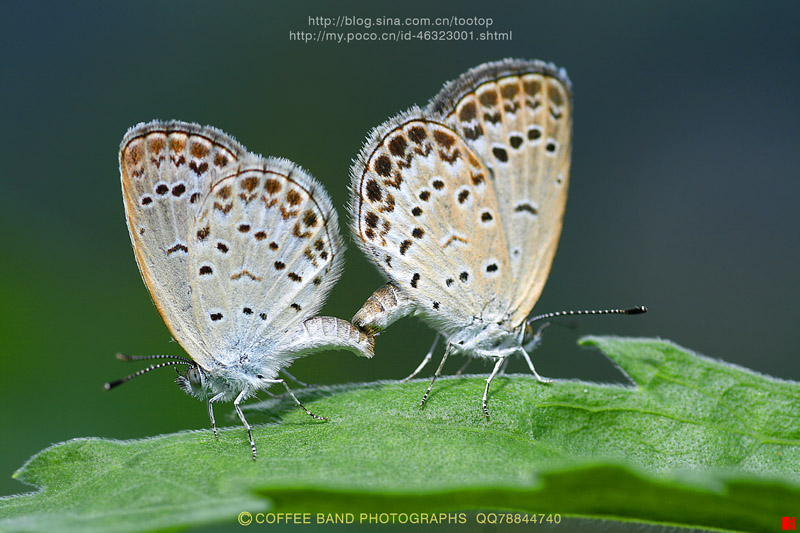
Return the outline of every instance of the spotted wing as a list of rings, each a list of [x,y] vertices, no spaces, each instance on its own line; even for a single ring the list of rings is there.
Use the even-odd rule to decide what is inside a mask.
[[[214,357],[224,362],[226,357],[268,352],[285,332],[317,313],[341,272],[343,250],[336,214],[325,191],[310,175],[288,160],[269,158],[258,160],[216,184],[203,203],[192,229],[189,244],[189,267],[191,274],[194,317],[206,345],[214,346]]]
[[[488,170],[462,139],[449,127],[428,118],[418,110],[412,110],[377,128],[352,171],[354,231],[362,248],[383,272],[412,298],[418,310],[431,318],[445,331],[453,331],[470,323],[474,317],[503,321],[503,295],[510,291],[508,245],[499,220],[497,196]]]
[[[154,121],[137,125],[128,131],[122,142],[119,155],[121,180],[127,223],[139,269],[154,302],[171,333],[189,354],[196,357],[204,352],[193,321],[188,266],[188,235],[198,209],[216,181],[236,171],[241,162],[250,156],[238,142],[216,129],[187,123]]]
[[[506,60],[480,65],[449,84],[428,104],[428,113],[441,115],[443,121],[457,132],[475,152],[494,177],[489,182],[495,191],[499,208],[499,222],[504,229],[511,265],[511,277],[517,280],[511,293],[502,293],[507,302],[512,325],[520,324],[530,312],[544,287],[555,253],[561,229],[566,200],[570,165],[572,109],[570,83],[564,70],[540,61]]]

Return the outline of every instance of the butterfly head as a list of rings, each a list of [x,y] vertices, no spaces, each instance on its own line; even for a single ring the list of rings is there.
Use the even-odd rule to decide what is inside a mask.
[[[209,389],[209,384],[204,371],[197,363],[188,366],[185,374],[178,373],[176,382],[186,394],[194,397],[203,399],[208,395]]]
[[[537,328],[526,322],[523,324],[522,339],[521,343],[525,351],[530,352],[534,351],[541,341],[542,332],[551,324],[548,322],[544,322],[541,326]]]

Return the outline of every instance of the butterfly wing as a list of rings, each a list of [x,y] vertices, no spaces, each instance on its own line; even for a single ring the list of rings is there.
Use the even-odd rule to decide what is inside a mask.
[[[502,275],[508,267],[508,245],[498,219],[499,206],[489,171],[460,136],[447,126],[429,118],[418,110],[412,110],[389,121],[375,130],[352,170],[352,206],[354,231],[362,248],[383,272],[411,297],[418,310],[430,318],[445,332],[452,332],[472,322],[474,316],[489,320],[502,320],[502,295],[509,291],[510,277]]]
[[[279,349],[285,333],[316,313],[341,273],[343,250],[336,214],[325,191],[310,175],[288,160],[272,158],[258,158],[250,161],[234,174],[216,183],[202,205],[191,231],[189,246],[189,268],[192,280],[193,315],[204,342],[215,347],[214,358],[226,363],[226,358],[236,359],[242,355],[272,353]]]
[[[249,155],[238,142],[216,129],[187,123],[154,121],[131,128],[123,139],[119,155],[121,180],[127,223],[139,269],[158,310],[172,334],[192,357],[200,357],[205,350],[193,324],[191,292],[188,265],[189,229],[193,226],[195,215],[214,182],[234,172]]]
[[[428,113],[441,115],[444,122],[458,133],[491,171],[494,178],[489,181],[495,192],[499,209],[499,223],[504,227],[514,287],[506,296],[511,323],[517,326],[527,317],[542,291],[552,264],[561,230],[566,201],[570,166],[572,113],[571,86],[564,70],[537,60],[506,60],[479,65],[445,87],[428,105]]]

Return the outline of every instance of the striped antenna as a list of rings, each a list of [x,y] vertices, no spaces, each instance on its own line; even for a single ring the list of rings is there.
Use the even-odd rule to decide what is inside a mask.
[[[129,355],[117,353],[116,358],[122,361],[135,361],[139,360],[162,359],[169,359],[185,361],[187,363],[191,365],[192,361],[186,358],[181,356],[165,355]]]
[[[137,356],[133,356],[117,353],[116,358],[123,361],[132,361],[154,359],[172,359],[166,362],[155,364],[140,370],[123,378],[104,384],[104,390],[110,390],[132,379],[154,370],[169,366],[174,366],[181,365],[190,366],[194,363],[186,358],[178,356],[160,355]]]
[[[633,315],[643,314],[647,312],[647,308],[644,306],[637,306],[627,309],[586,310],[572,311],[562,311],[543,314],[531,318],[526,321],[528,325],[539,320],[566,316],[589,315],[608,315],[612,314]]]

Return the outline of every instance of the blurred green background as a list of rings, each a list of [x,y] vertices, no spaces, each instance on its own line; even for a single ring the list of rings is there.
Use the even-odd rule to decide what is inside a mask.
[[[552,272],[535,312],[647,304],[651,312],[646,316],[593,318],[550,328],[534,359],[542,376],[610,381],[623,378],[602,355],[577,348],[577,337],[591,333],[665,337],[708,355],[787,379],[800,379],[798,290],[800,167],[800,5],[796,2],[743,2],[723,0],[703,2],[401,2],[188,2],[6,3],[0,25],[1,178],[0,209],[0,423],[4,429],[0,459],[0,495],[27,490],[9,477],[30,455],[53,443],[84,435],[126,439],[209,426],[205,406],[177,389],[172,370],[154,373],[109,393],[101,385],[140,367],[115,361],[113,353],[181,354],[153,306],[136,267],[123,216],[116,150],[126,129],[140,121],[175,118],[214,125],[231,134],[256,153],[289,157],[324,182],[344,221],[349,167],[370,128],[413,104],[424,104],[444,83],[480,62],[511,56],[549,60],[567,68],[574,85],[574,145],[571,189],[562,237]],[[315,31],[308,17],[335,16],[481,16],[493,18],[492,31],[513,32],[510,42],[378,42],[343,44],[290,41],[289,31]],[[417,319],[405,319],[380,336],[374,361],[360,360],[347,353],[326,353],[298,361],[290,370],[300,378],[319,384],[401,378],[416,368],[434,334]],[[346,269],[323,312],[348,319],[383,280],[361,255],[345,229],[349,244]],[[220,425],[236,425],[230,404],[216,408]],[[511,371],[524,370],[521,361],[513,361]]]

